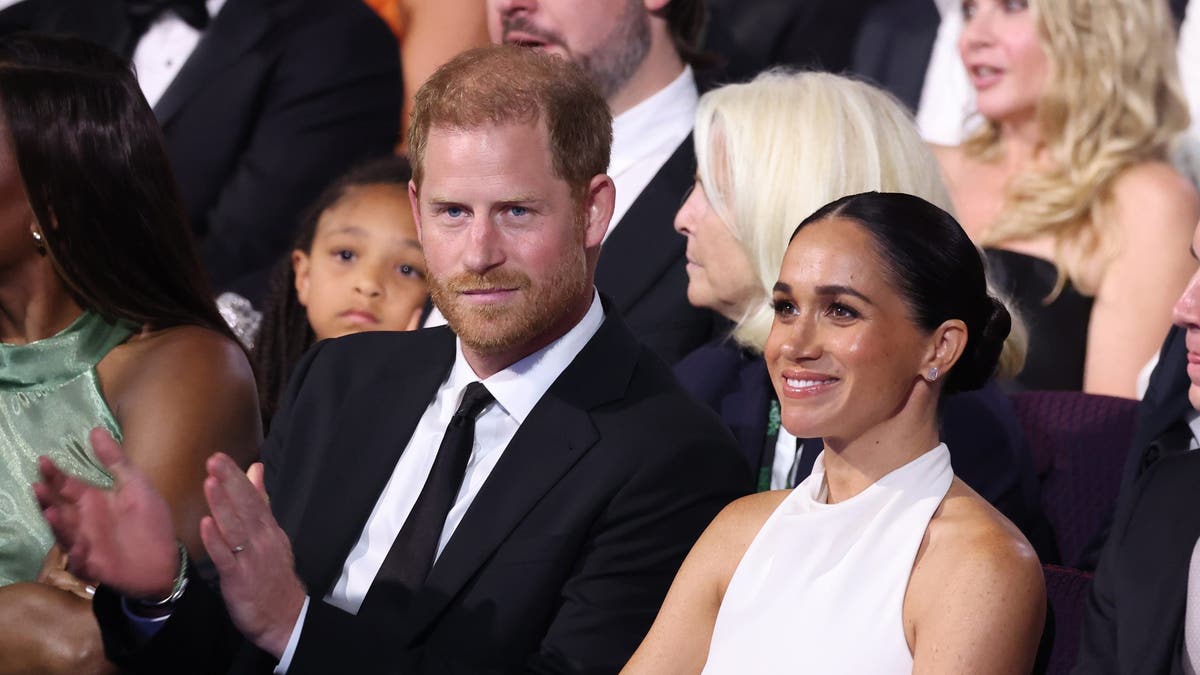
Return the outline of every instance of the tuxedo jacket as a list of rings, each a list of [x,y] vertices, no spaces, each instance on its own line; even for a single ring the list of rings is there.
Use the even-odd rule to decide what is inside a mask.
[[[1053,562],[1058,558],[1052,534],[1039,505],[1037,480],[1032,455],[1009,399],[994,383],[989,383],[984,389],[952,395],[945,401],[942,417],[942,438],[950,449],[955,474],[999,510],[1023,531],[1044,561]],[[775,395],[765,361],[726,339],[707,345],[686,357],[673,368],[684,388],[713,409],[732,432],[752,475],[756,476],[764,461],[768,408]]]
[[[1158,675],[1183,672],[1181,661],[1189,566],[1193,548],[1200,536],[1200,453],[1193,452],[1164,458],[1150,467],[1124,498],[1088,596],[1084,616],[1079,657],[1074,672],[1082,674],[1109,673]]]
[[[635,335],[670,365],[715,336],[725,324],[723,319],[710,310],[693,307],[687,301],[686,238],[674,230],[674,217],[694,182],[696,163],[692,136],[688,135],[634,202],[603,245],[596,273],[596,287],[611,298]]]
[[[617,672],[644,637],[685,554],[718,510],[751,487],[732,440],[718,419],[681,389],[667,368],[635,340],[610,307],[602,327],[539,401],[514,436],[439,557],[424,587],[395,609],[401,618],[384,626],[351,615],[321,601],[334,584],[422,414],[451,369],[455,354],[454,336],[444,327],[409,333],[366,333],[320,343],[299,365],[263,451],[272,510],[293,543],[296,568],[312,599],[289,673],[398,673]],[[114,596],[105,590],[96,604],[109,657],[133,672],[269,673],[275,662],[240,640],[228,624],[219,597],[203,583],[190,584],[172,616],[151,642],[139,651]]]
[[[165,135],[168,152],[203,259],[217,290],[235,290],[257,301],[263,293],[270,268],[289,250],[300,215],[327,184],[364,158],[389,154],[397,139],[402,97],[398,47],[390,31],[364,3],[345,0],[229,0],[204,32],[202,39],[154,108]],[[131,32],[121,0],[31,0],[43,4],[33,25],[39,30],[75,34],[120,52]]]
[[[851,70],[890,92],[915,112],[918,107],[925,77],[941,18],[933,0],[877,0],[867,10],[855,40]]]

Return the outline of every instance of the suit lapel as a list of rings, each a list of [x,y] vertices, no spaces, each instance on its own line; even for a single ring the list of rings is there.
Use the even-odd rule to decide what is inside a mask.
[[[280,21],[265,2],[254,0],[228,0],[227,4],[216,16],[191,55],[156,104],[154,111],[161,125],[165,127],[191,97],[223,70],[230,67],[264,36],[273,23]]]
[[[338,576],[350,551],[360,536],[404,449],[438,388],[447,376],[455,358],[454,340],[448,330],[434,329],[444,334],[444,339],[420,345],[420,358],[397,358],[373,379],[346,398],[350,402],[337,413],[341,421],[325,447],[314,447],[307,450],[323,453],[320,481],[325,488],[311,490],[299,528],[291,536],[295,543],[297,568],[317,597],[324,596]]]
[[[692,137],[690,133],[633,203],[602,247],[596,274],[596,286],[612,298],[618,310],[625,314],[647,292],[676,260],[685,255],[686,239],[673,230],[673,221],[688,188],[694,180],[695,160]]]
[[[414,598],[404,635],[411,641],[421,634],[487,561],[536,504],[600,438],[587,411],[624,395],[640,348],[609,306],[608,315],[602,327],[541,399],[519,429],[468,510],[432,570],[425,586]]]

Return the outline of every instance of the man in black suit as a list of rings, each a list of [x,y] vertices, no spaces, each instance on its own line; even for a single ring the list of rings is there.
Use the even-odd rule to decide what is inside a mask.
[[[162,60],[182,60],[182,65],[153,107],[164,131],[170,156],[206,266],[218,291],[231,290],[257,301],[263,296],[270,269],[289,249],[300,214],[327,184],[361,159],[391,153],[398,132],[402,90],[396,41],[381,20],[363,3],[347,0],[226,0],[214,17],[194,20],[203,27],[194,50],[175,53],[168,43]],[[138,27],[155,31],[157,21],[179,21],[172,7],[190,5],[203,13],[204,0],[155,1],[151,0],[26,0],[36,6],[33,29],[73,34],[130,55],[139,44]],[[162,7],[132,18],[125,6]],[[175,39],[171,33],[154,42]]]
[[[604,101],[579,69],[559,59],[507,47],[469,51],[438,71],[418,92],[410,137],[414,172],[410,190],[427,260],[432,295],[458,337],[443,327],[409,334],[367,333],[320,344],[299,364],[264,449],[266,504],[223,454],[210,459],[206,493],[213,516],[202,523],[202,536],[220,579],[219,593],[178,563],[166,514],[110,442],[95,449],[117,476],[114,494],[83,486],[51,470],[37,489],[48,519],[70,554],[73,571],[104,583],[95,600],[109,657],[133,672],[266,673],[277,667],[290,673],[616,672],[649,627],[683,557],[717,510],[750,488],[733,442],[718,420],[682,391],[665,366],[635,341],[610,301],[600,299],[591,280],[612,207],[614,187],[607,175],[610,120]],[[170,609],[165,625],[143,618]]]
[[[1140,410],[1134,446],[1128,459],[1116,514],[1087,600],[1079,658],[1074,673],[1157,673],[1196,672],[1196,660],[1186,671],[1183,634],[1185,614],[1199,621],[1200,604],[1187,606],[1188,586],[1200,584],[1200,578],[1190,578],[1189,566],[1196,567],[1192,552],[1200,535],[1200,453],[1191,450],[1200,408],[1200,285],[1200,273],[1196,274],[1174,308],[1175,327],[1169,335]],[[1200,248],[1200,227],[1193,242],[1193,253]]]
[[[617,188],[615,213],[596,272],[596,286],[610,297],[637,337],[671,364],[719,333],[725,323],[709,310],[692,307],[686,299],[685,239],[672,230],[675,214],[694,181],[695,159],[691,132],[698,94],[690,61],[700,57],[696,49],[704,23],[704,0],[656,0],[646,3],[617,0],[488,0],[488,23],[493,42],[528,46],[567,58],[581,65],[603,93],[614,116],[613,156],[609,169]]]

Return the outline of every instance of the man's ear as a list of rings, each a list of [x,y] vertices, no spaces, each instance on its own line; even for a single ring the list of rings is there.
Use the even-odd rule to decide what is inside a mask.
[[[417,231],[418,241],[421,241],[422,235],[422,225],[420,213],[418,189],[414,181],[410,180],[408,184],[408,195],[414,223]]]
[[[584,203],[585,235],[585,247],[590,249],[600,246],[610,225],[615,205],[615,185],[609,176],[601,174],[593,177],[589,183]]]
[[[299,303],[303,306],[307,306],[310,283],[310,268],[311,262],[310,257],[305,251],[298,249],[294,249],[291,255],[291,263],[293,268],[295,289]]]
[[[931,381],[930,373],[937,372],[939,377],[949,372],[961,356],[967,343],[968,333],[965,323],[958,319],[951,319],[944,322],[933,331],[931,338],[929,354],[924,362],[919,376]],[[936,371],[930,370],[936,367]]]

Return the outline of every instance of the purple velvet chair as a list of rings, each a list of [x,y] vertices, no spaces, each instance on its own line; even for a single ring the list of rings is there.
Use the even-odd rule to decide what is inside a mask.
[[[1080,555],[1106,519],[1116,500],[1126,455],[1130,445],[1136,418],[1137,400],[1064,391],[1031,391],[1011,395],[1015,411],[1031,448],[1040,485],[1040,498],[1043,511],[1053,530],[1061,561],[1068,566],[1077,568]]]
[[[1043,565],[1043,569],[1049,605],[1046,633],[1043,639],[1043,647],[1048,650],[1040,660],[1037,671],[1049,675],[1065,675],[1070,672],[1076,660],[1079,647],[1082,619],[1087,593],[1093,575],[1079,570],[1053,565]]]

